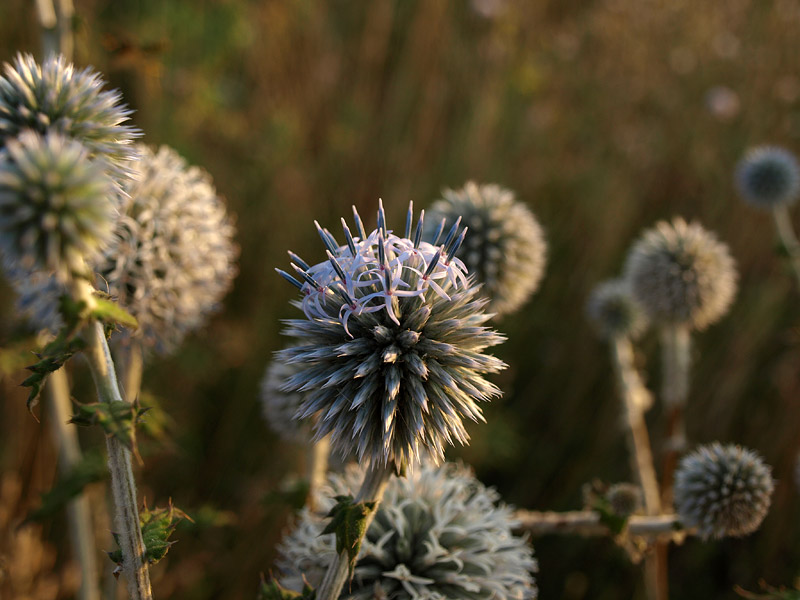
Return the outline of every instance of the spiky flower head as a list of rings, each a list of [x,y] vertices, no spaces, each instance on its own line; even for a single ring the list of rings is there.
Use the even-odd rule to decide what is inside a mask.
[[[661,220],[654,228],[648,230],[635,242],[628,255],[625,267],[625,275],[634,297],[641,305],[653,323],[661,325],[687,325],[695,329],[702,329],[722,317],[731,305],[737,289],[737,271],[727,246],[696,222],[688,224],[681,218],[677,217],[670,223]]]
[[[538,597],[533,574],[538,569],[530,545],[525,539],[511,534],[515,524],[512,509],[499,503],[498,492],[484,486],[464,467],[449,462],[438,467],[427,464],[403,478],[391,478],[374,520],[366,534],[354,571],[354,576],[347,597],[357,599],[388,598],[471,599],[532,599]],[[354,494],[363,478],[363,470],[351,465],[343,475],[330,475],[328,485],[321,490],[320,513],[313,513],[305,507],[294,530],[279,546],[278,565],[284,575],[280,583],[289,589],[302,590],[303,573],[313,587],[319,584],[328,566],[336,556],[333,534],[319,535],[327,522],[323,515],[332,508],[334,495]]]
[[[753,532],[759,527],[768,511],[774,486],[770,468],[756,452],[732,444],[724,446],[717,442],[703,446],[682,459],[675,476],[674,497],[677,512],[685,527],[697,527],[703,537],[743,536]]]
[[[203,170],[191,166],[172,149],[163,146],[155,153],[141,144],[138,149],[140,159],[136,166],[141,176],[125,184],[126,197],[113,241],[105,253],[105,259],[98,270],[107,284],[108,290],[139,322],[137,333],[145,344],[163,353],[178,345],[187,333],[201,326],[209,314],[218,308],[236,273],[235,261],[239,252],[233,241],[235,231],[222,200],[217,195],[209,175]]]
[[[628,281],[624,279],[616,279],[603,282],[595,287],[591,294],[587,303],[586,310],[588,317],[599,333],[604,337],[611,339],[622,336],[636,338],[647,328],[648,322],[647,317],[639,303],[633,298]]]
[[[295,420],[295,415],[300,408],[303,396],[301,393],[284,391],[287,379],[298,372],[298,366],[294,364],[288,364],[276,358],[268,366],[260,383],[260,395],[262,406],[262,413],[271,430],[285,440],[292,442],[304,441],[309,438],[300,421]]]
[[[543,231],[535,217],[526,205],[516,200],[513,191],[494,184],[480,185],[470,181],[460,190],[447,189],[442,192],[443,198],[432,205],[429,217],[436,224],[444,217],[448,229],[460,217],[462,223],[469,228],[470,234],[457,254],[464,262],[479,283],[484,284],[483,292],[488,294],[491,300],[487,310],[501,314],[508,314],[520,308],[537,289],[545,269],[547,247]]]
[[[54,131],[78,140],[86,146],[90,155],[104,162],[115,180],[121,181],[133,175],[132,164],[137,156],[131,142],[140,135],[138,130],[124,124],[132,112],[122,104],[119,92],[103,90],[105,83],[99,74],[88,68],[79,71],[62,56],[51,56],[40,66],[31,55],[19,53],[12,64],[4,63],[4,76],[0,76],[0,148],[26,130],[33,130],[43,134]]]
[[[640,486],[629,483],[617,483],[610,486],[606,494],[606,498],[612,511],[618,516],[627,517],[639,511],[642,507],[642,491]]]
[[[770,146],[760,146],[749,150],[736,168],[735,179],[739,193],[746,202],[757,208],[771,209],[783,205],[794,204],[800,195],[800,166],[795,156],[786,149]]]
[[[116,211],[112,200],[113,182],[100,163],[91,159],[85,147],[77,141],[53,132],[42,136],[32,131],[24,131],[18,138],[9,140],[0,154],[0,245],[8,261],[16,262],[21,269],[51,271],[63,282],[77,269],[81,269],[84,261],[91,262],[102,248],[108,244],[112,236]]]
[[[67,293],[66,285],[48,272],[21,268],[18,264],[5,260],[3,266],[3,274],[16,294],[16,312],[25,319],[34,330],[47,332],[53,335],[57,334],[63,325],[63,321],[59,308],[59,301],[61,296]]]
[[[289,378],[286,390],[305,393],[300,418],[319,413],[315,435],[319,439],[330,433],[332,448],[343,456],[355,451],[360,462],[401,465],[418,462],[426,453],[441,461],[445,445],[469,440],[463,419],[484,420],[478,403],[501,394],[483,375],[504,369],[505,363],[482,352],[504,340],[497,332],[483,326],[490,317],[483,310],[487,300],[478,298],[478,288],[468,279],[465,265],[454,255],[465,236],[457,221],[439,246],[438,234],[430,244],[422,241],[424,210],[412,235],[413,210],[410,205],[403,238],[387,230],[382,204],[378,212],[378,228],[367,234],[355,209],[356,237],[343,222],[346,245],[339,245],[328,231],[317,226],[328,253],[328,260],[311,267],[293,254],[293,266],[303,281],[278,271],[301,290],[305,319],[288,320],[285,334],[298,340],[298,346],[281,351],[279,359],[298,366],[298,373]]]

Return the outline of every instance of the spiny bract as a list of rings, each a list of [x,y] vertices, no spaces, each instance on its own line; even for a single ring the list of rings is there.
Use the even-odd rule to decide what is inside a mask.
[[[441,246],[422,241],[424,211],[411,237],[412,207],[408,213],[404,238],[387,230],[382,205],[378,214],[378,228],[367,236],[357,212],[355,238],[343,220],[346,245],[339,245],[328,230],[317,228],[328,250],[328,260],[311,267],[292,254],[294,268],[302,278],[302,283],[280,270],[303,293],[302,306],[307,319],[288,320],[285,334],[297,339],[299,345],[279,352],[279,359],[298,366],[298,373],[289,378],[286,389],[305,393],[299,419],[318,413],[316,438],[331,434],[332,448],[343,456],[355,451],[359,460],[384,465],[392,462],[397,466],[418,462],[426,453],[441,461],[445,445],[469,440],[463,419],[484,420],[477,403],[501,394],[497,387],[485,380],[484,375],[504,369],[505,363],[482,352],[504,340],[499,334],[484,326],[490,317],[483,310],[487,300],[478,298],[479,287],[470,283],[463,263],[454,256],[467,231],[458,235],[459,223],[454,224]]]
[[[295,415],[301,407],[303,395],[296,392],[289,392],[282,390],[288,378],[298,372],[298,366],[286,363],[276,357],[268,366],[260,383],[260,395],[262,406],[262,413],[271,430],[285,440],[293,442],[307,441],[308,432],[304,432],[301,421],[295,419]]]
[[[403,478],[392,477],[363,543],[355,568],[350,591],[341,597],[367,600],[373,598],[432,599],[532,599],[538,597],[533,574],[538,569],[530,545],[525,539],[511,534],[515,524],[512,509],[499,503],[499,494],[477,481],[468,469],[453,463],[446,463],[439,467],[426,464]],[[302,590],[304,574],[312,586],[317,586],[335,555],[334,535],[320,535],[326,523],[325,512],[331,509],[336,495],[353,495],[364,478],[362,469],[351,465],[343,475],[331,475],[327,486],[320,489],[320,513],[313,513],[305,508],[295,529],[279,546],[278,565],[285,576],[280,580],[284,587]]]
[[[8,261],[17,263],[21,269],[49,271],[65,282],[75,270],[82,270],[84,261],[91,262],[102,248],[111,241],[116,213],[113,202],[114,184],[100,163],[91,159],[86,149],[80,142],[52,132],[43,136],[29,130],[8,141],[0,154],[0,245]]]
[[[697,223],[688,224],[678,216],[670,223],[662,221],[644,233],[635,243],[629,252],[625,267],[625,275],[634,297],[641,305],[652,322],[659,325],[687,325],[694,329],[702,329],[717,320],[727,312],[734,298],[737,288],[737,271],[727,246]]]
[[[103,91],[104,82],[100,75],[89,68],[78,70],[62,56],[50,56],[40,67],[31,55],[19,53],[12,64],[4,63],[4,76],[0,77],[0,148],[27,129],[43,133],[54,131],[78,140],[86,146],[91,156],[103,161],[115,180],[121,181],[135,174],[131,164],[137,156],[132,141],[140,135],[137,129],[124,125],[132,112],[121,103],[121,95],[116,91]]]
[[[479,283],[484,284],[483,292],[488,294],[491,300],[486,310],[502,314],[508,314],[520,308],[536,290],[544,273],[547,247],[543,231],[538,222],[526,205],[516,200],[512,191],[494,184],[480,185],[468,181],[463,188],[458,190],[447,189],[442,192],[443,198],[432,205],[428,219],[437,224],[444,217],[448,229],[460,217],[462,223],[469,228],[470,234],[457,254],[464,262]]]
[[[800,166],[792,153],[780,147],[760,146],[749,150],[737,166],[735,180],[739,193],[746,202],[756,207],[769,209],[782,205],[794,204],[800,195]]]
[[[122,207],[113,242],[105,253],[105,260],[98,269],[103,279],[97,284],[103,289],[107,282],[108,292],[139,321],[139,328],[134,335],[139,335],[145,344],[165,353],[178,345],[188,332],[201,326],[209,314],[218,308],[220,300],[227,292],[236,273],[235,261],[239,251],[233,242],[234,227],[227,215],[223,201],[217,195],[209,175],[199,168],[190,166],[172,149],[163,146],[155,153],[141,144],[138,149],[141,158],[136,165],[141,177],[125,184],[126,198]]]
[[[770,467],[754,452],[733,444],[724,446],[717,442],[699,448],[683,458],[676,473],[674,491],[676,510],[685,527],[697,527],[701,536],[719,538],[727,536],[743,536],[757,530],[768,511],[774,486]]]
[[[648,322],[643,309],[633,297],[628,282],[622,278],[599,283],[593,290],[587,303],[586,310],[588,317],[601,335],[608,338],[613,338],[621,336],[637,337],[646,329]]]

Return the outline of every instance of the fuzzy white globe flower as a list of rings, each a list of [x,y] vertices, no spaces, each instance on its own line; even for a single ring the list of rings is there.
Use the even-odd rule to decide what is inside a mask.
[[[800,166],[795,156],[789,151],[779,147],[761,146],[749,150],[737,166],[735,179],[738,190],[743,199],[754,207],[770,209],[783,205],[794,204],[800,196]]]
[[[132,335],[138,335],[145,345],[164,353],[175,347],[187,333],[201,326],[209,315],[218,308],[236,273],[235,261],[239,252],[233,240],[235,230],[222,201],[217,195],[209,175],[199,168],[190,166],[172,149],[163,146],[155,153],[143,145],[138,148],[141,157],[135,166],[141,174],[137,180],[129,180],[124,187],[127,197],[122,207],[115,235],[98,270],[103,279],[98,284],[102,290],[106,284],[110,294],[139,321],[139,329]]]
[[[722,317],[729,309],[737,290],[737,274],[734,261],[727,246],[697,223],[687,224],[682,218],[676,218],[670,223],[661,221],[653,228],[646,231],[630,250],[625,267],[625,275],[634,297],[641,305],[653,323],[661,325],[687,325],[694,329],[702,329]]]
[[[675,477],[674,493],[676,510],[685,527],[697,527],[701,536],[719,538],[727,536],[743,536],[757,530],[769,510],[774,485],[770,469],[756,453],[736,445],[722,445],[716,442],[700,448],[682,459]]]
[[[59,298],[68,293],[65,285],[49,272],[24,269],[10,261],[4,261],[3,267],[3,274],[17,296],[15,305],[18,315],[22,316],[35,331],[40,332],[44,331],[52,335],[56,335],[63,325],[63,321],[59,309]]]
[[[444,217],[447,229],[460,217],[462,222],[471,232],[457,254],[464,262],[479,283],[484,284],[483,292],[489,295],[491,301],[486,309],[501,314],[507,314],[515,311],[523,305],[537,289],[544,273],[547,247],[543,231],[537,220],[526,205],[516,200],[512,191],[493,184],[483,185],[469,182],[459,190],[446,189],[442,193],[444,197],[433,204],[428,216],[430,222],[436,224]]]
[[[136,157],[133,140],[141,134],[136,129],[124,124],[132,112],[122,104],[120,92],[103,90],[105,83],[100,75],[89,68],[78,70],[62,56],[50,56],[39,66],[31,55],[19,53],[12,64],[4,63],[4,76],[0,77],[0,148],[27,129],[42,133],[57,132],[80,141],[85,145],[92,157],[102,160],[115,180],[120,181],[136,175],[132,164]]]
[[[293,265],[303,282],[280,272],[301,290],[305,319],[288,320],[285,334],[297,339],[298,346],[281,351],[278,358],[299,368],[288,380],[285,390],[305,393],[299,418],[317,414],[316,439],[331,433],[331,448],[343,456],[355,451],[360,462],[401,465],[418,462],[426,453],[441,461],[445,445],[469,440],[463,420],[483,420],[479,403],[501,394],[483,375],[504,369],[505,363],[483,352],[504,339],[484,325],[490,317],[483,310],[487,300],[478,298],[478,286],[472,286],[463,263],[454,255],[466,233],[455,224],[440,247],[422,241],[424,212],[411,236],[412,209],[408,214],[403,238],[387,230],[381,205],[377,229],[367,235],[356,212],[357,235],[353,237],[345,223],[346,245],[339,245],[327,230],[319,229],[330,259],[311,267],[295,256]]]
[[[91,159],[85,147],[77,141],[52,132],[42,136],[32,131],[25,131],[17,138],[8,140],[0,155],[0,245],[7,260],[16,263],[20,269],[50,271],[63,281],[69,278],[74,270],[82,268],[84,261],[91,262],[111,240],[116,212],[113,201],[114,184],[100,163]]]
[[[603,337],[612,338],[620,336],[638,337],[646,329],[648,324],[647,317],[643,309],[633,297],[628,282],[622,278],[603,282],[594,288],[587,303],[586,310],[589,319]]]
[[[512,528],[516,525],[511,508],[501,504],[496,491],[483,485],[464,467],[450,462],[437,467],[428,464],[416,469],[406,477],[391,479],[372,523],[367,532],[355,566],[350,590],[341,597],[366,600],[374,598],[419,599],[532,599],[538,596],[533,574],[538,569],[530,545],[526,539],[512,535]],[[334,535],[320,535],[327,522],[323,515],[333,507],[333,496],[354,494],[364,476],[361,469],[352,465],[341,475],[331,474],[327,486],[320,490],[320,513],[314,513],[304,508],[295,529],[279,545],[277,563],[284,576],[279,580],[283,586],[298,591],[302,590],[304,574],[312,586],[318,586],[328,566],[336,557]]]
[[[274,359],[268,366],[261,381],[260,388],[260,395],[262,406],[262,414],[272,431],[286,441],[295,442],[308,441],[308,433],[302,426],[301,421],[295,420],[295,415],[299,410],[302,403],[303,395],[296,392],[288,392],[283,390],[289,377],[298,372],[298,366],[285,363],[278,359]]]

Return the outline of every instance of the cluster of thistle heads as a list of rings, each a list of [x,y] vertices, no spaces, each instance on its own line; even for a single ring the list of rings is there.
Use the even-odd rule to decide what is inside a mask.
[[[89,68],[79,70],[60,56],[47,58],[40,66],[31,55],[19,54],[12,64],[5,64],[0,79],[0,243],[5,273],[18,293],[18,307],[36,328],[56,332],[62,325],[57,301],[76,277],[89,278],[102,291],[117,299],[141,324],[135,335],[148,347],[165,352],[178,344],[186,333],[200,326],[208,314],[216,309],[235,276],[236,250],[233,225],[208,175],[165,146],[155,152],[137,141],[142,133],[128,123],[131,111],[123,105],[119,92],[105,90],[103,78]]]

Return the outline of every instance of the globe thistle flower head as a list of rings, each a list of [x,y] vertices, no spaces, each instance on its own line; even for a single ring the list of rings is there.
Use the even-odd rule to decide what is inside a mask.
[[[40,66],[31,55],[19,53],[12,64],[4,63],[4,76],[0,76],[0,148],[26,130],[33,130],[43,134],[54,131],[76,139],[85,145],[91,156],[104,162],[115,181],[121,181],[135,175],[132,164],[136,156],[132,141],[141,134],[136,129],[124,124],[132,112],[122,104],[119,92],[103,90],[105,83],[99,74],[88,68],[79,71],[62,56],[50,56]]]
[[[387,229],[381,204],[377,228],[368,235],[355,209],[356,235],[343,222],[346,244],[340,246],[329,231],[317,225],[329,259],[311,267],[293,254],[293,266],[300,279],[277,270],[301,291],[305,319],[288,320],[285,334],[298,340],[299,345],[277,353],[280,360],[298,367],[298,372],[287,380],[286,390],[305,394],[298,417],[305,418],[317,413],[316,438],[331,434],[332,448],[343,456],[355,451],[360,461],[399,465],[417,463],[426,453],[441,461],[445,445],[469,440],[463,420],[484,420],[478,403],[499,395],[499,389],[483,377],[506,367],[502,361],[483,353],[485,349],[501,342],[503,337],[483,325],[491,317],[482,311],[487,301],[477,297],[479,287],[473,285],[456,253],[466,234],[456,222],[439,246],[422,241],[424,210],[412,234],[412,217],[408,216],[404,238]]]
[[[676,510],[685,527],[696,527],[702,537],[743,536],[753,532],[759,527],[768,511],[774,486],[771,470],[756,453],[736,445],[722,445],[716,442],[700,448],[682,459],[676,474],[674,491]]]
[[[512,191],[493,184],[483,186],[470,181],[460,190],[443,190],[443,198],[432,205],[430,215],[435,223],[443,219],[448,229],[460,217],[463,224],[469,227],[470,234],[457,254],[464,262],[477,281],[484,284],[484,292],[491,298],[487,309],[498,314],[507,314],[515,311],[523,305],[537,289],[544,273],[547,247],[543,231],[537,220],[525,204],[517,201]]]
[[[24,269],[17,264],[6,260],[3,266],[4,275],[14,291],[17,297],[15,305],[17,313],[28,321],[31,326],[35,331],[44,332],[54,335],[58,333],[64,324],[59,308],[59,301],[61,296],[67,293],[66,285],[49,272]]]
[[[599,333],[604,337],[611,339],[618,337],[625,336],[636,338],[646,329],[648,324],[647,317],[639,303],[632,296],[628,282],[623,279],[605,281],[594,288],[587,303],[586,310],[588,317]]]
[[[511,534],[515,524],[512,509],[499,503],[498,492],[484,486],[464,467],[450,462],[438,467],[426,464],[403,478],[392,478],[365,537],[355,568],[348,598],[368,600],[373,598],[486,599],[535,599],[537,591],[533,575],[538,570],[530,545],[525,539]],[[363,470],[351,465],[342,475],[331,474],[327,486],[321,490],[320,514],[303,509],[296,527],[279,545],[277,563],[283,574],[280,583],[289,589],[302,590],[304,574],[313,587],[319,584],[328,566],[336,557],[334,535],[320,535],[326,523],[323,514],[332,508],[334,495],[354,494],[363,478]]]
[[[736,167],[735,180],[739,193],[746,202],[757,208],[771,209],[783,205],[794,204],[800,195],[800,166],[795,156],[789,151],[779,147],[761,146],[750,149]]]
[[[8,261],[16,262],[20,269],[50,271],[63,281],[69,278],[74,270],[81,269],[84,261],[91,262],[112,237],[115,209],[112,199],[114,189],[112,180],[98,162],[91,159],[82,143],[55,133],[42,136],[32,131],[24,131],[17,139],[9,140],[0,154],[0,245]]]
[[[135,332],[146,346],[163,353],[177,346],[187,333],[200,327],[219,304],[229,288],[236,273],[235,261],[239,252],[233,241],[234,227],[206,172],[190,165],[172,149],[162,146],[156,153],[141,144],[138,149],[141,157],[136,166],[141,175],[139,179],[125,182],[126,196],[114,237],[98,269],[111,295],[139,321],[139,329]]]
[[[299,409],[302,401],[302,394],[295,392],[288,392],[283,389],[288,378],[297,372],[298,366],[288,364],[278,359],[274,359],[267,368],[261,381],[260,390],[260,396],[262,404],[262,413],[271,430],[283,439],[290,442],[299,442],[306,441],[308,437],[300,421],[294,419]]]
[[[625,267],[625,275],[634,298],[639,302],[652,322],[661,325],[687,325],[694,329],[702,329],[722,317],[730,307],[737,289],[737,271],[727,246],[697,223],[687,224],[682,218],[676,218],[670,223],[662,221],[642,235],[629,252]]]
[[[614,514],[626,518],[640,510],[643,504],[642,499],[642,491],[639,486],[629,483],[618,483],[609,486],[606,496],[610,507]]]

